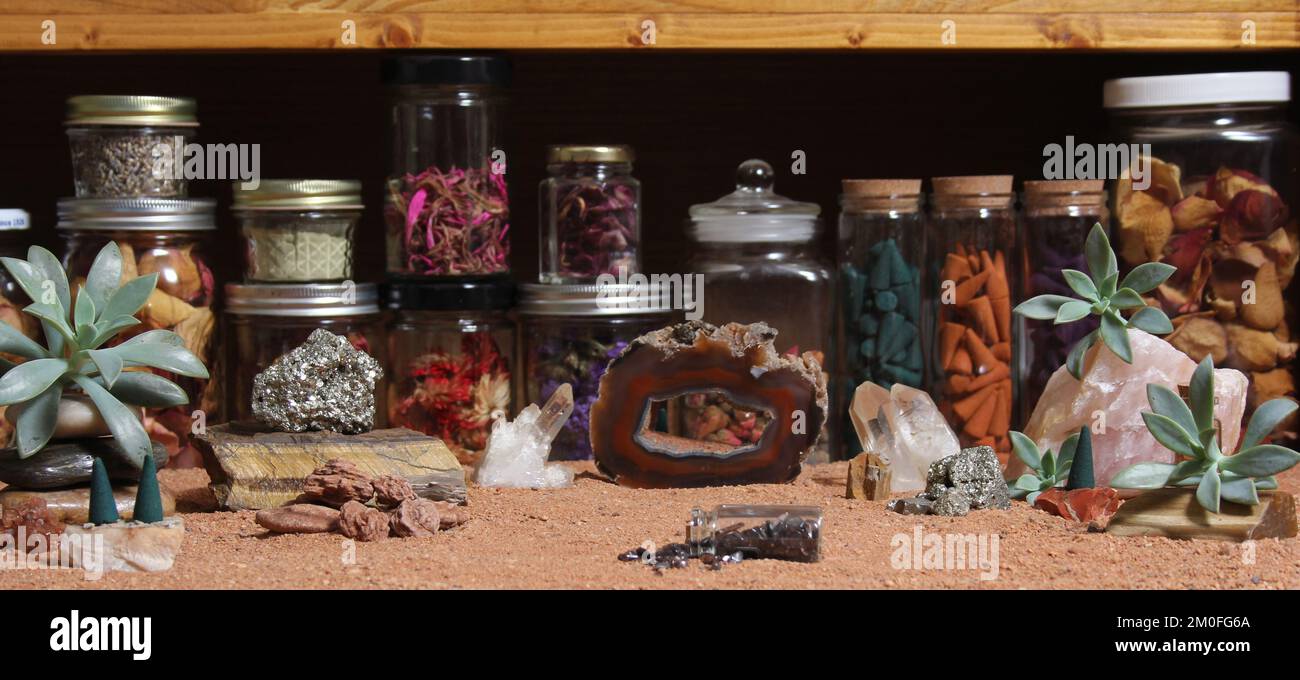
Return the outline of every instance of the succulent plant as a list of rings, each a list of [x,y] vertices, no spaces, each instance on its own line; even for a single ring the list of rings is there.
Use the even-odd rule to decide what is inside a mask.
[[[1141,295],[1155,289],[1176,271],[1176,267],[1158,262],[1149,262],[1137,266],[1120,281],[1116,256],[1102,227],[1099,223],[1094,225],[1086,240],[1085,254],[1090,274],[1071,269],[1063,269],[1062,274],[1066,282],[1079,298],[1050,294],[1036,296],[1018,305],[1014,310],[1018,314],[1037,320],[1052,320],[1056,324],[1070,323],[1094,315],[1100,317],[1100,326],[1077,342],[1068,355],[1065,366],[1076,379],[1081,379],[1085,354],[1100,338],[1109,349],[1127,363],[1132,363],[1132,351],[1126,329],[1133,327],[1158,335],[1173,332],[1172,324],[1161,309],[1147,305]],[[1134,309],[1138,310],[1126,319],[1121,312]]]
[[[1069,476],[1079,439],[1079,434],[1072,435],[1062,442],[1059,455],[1054,454],[1050,449],[1040,454],[1040,450],[1034,441],[1020,432],[1013,431],[1009,433],[1015,455],[1031,470],[1022,475],[1008,487],[1012,498],[1023,498],[1032,505],[1036,499],[1042,492],[1065,484]]]
[[[22,310],[40,320],[47,346],[43,347],[6,324],[0,324],[0,351],[26,358],[20,365],[5,361],[0,367],[0,405],[11,406],[19,457],[28,458],[42,449],[49,441],[56,427],[59,402],[66,390],[80,390],[88,396],[124,452],[139,466],[152,447],[137,414],[127,406],[164,407],[188,403],[188,395],[172,381],[148,371],[126,370],[134,368],[152,368],[187,377],[208,378],[208,372],[199,359],[187,350],[180,335],[164,330],[149,330],[112,347],[103,346],[123,331],[140,323],[133,315],[145,305],[157,282],[157,272],[121,283],[122,257],[117,245],[110,241],[97,255],[83,285],[79,285],[74,303],[67,276],[55,255],[36,245],[28,250],[28,259],[0,258],[12,277],[34,302]]]
[[[1281,422],[1297,409],[1297,404],[1287,399],[1273,399],[1259,406],[1252,415],[1236,455],[1226,455],[1220,450],[1219,433],[1214,420],[1214,364],[1208,355],[1196,368],[1189,387],[1189,404],[1167,387],[1151,384],[1146,388],[1151,411],[1141,413],[1147,428],[1157,441],[1183,459],[1176,464],[1156,463],[1140,463],[1119,472],[1111,481],[1111,486],[1118,488],[1153,489],[1167,486],[1196,487],[1196,497],[1201,506],[1212,512],[1219,513],[1221,500],[1247,505],[1259,504],[1258,491],[1277,488],[1273,475],[1286,470],[1300,462],[1300,453],[1279,445],[1259,443]]]

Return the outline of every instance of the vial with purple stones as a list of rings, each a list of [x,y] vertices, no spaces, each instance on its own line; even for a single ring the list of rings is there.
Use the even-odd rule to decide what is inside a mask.
[[[711,555],[733,559],[776,559],[804,562],[817,562],[820,558],[820,538],[823,515],[821,507],[786,505],[721,505],[709,511],[694,507],[686,530],[687,542],[693,556]]]

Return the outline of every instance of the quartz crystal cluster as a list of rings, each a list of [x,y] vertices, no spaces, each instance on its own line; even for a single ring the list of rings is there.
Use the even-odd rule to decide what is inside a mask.
[[[960,450],[958,439],[928,394],[897,382],[888,390],[872,382],[865,382],[856,389],[850,415],[864,451],[875,455],[887,464],[891,473],[891,489],[895,491],[917,491],[925,488],[926,476],[931,464]]]
[[[1008,509],[1010,505],[1009,489],[1003,477],[1000,463],[993,448],[987,445],[963,449],[958,453],[933,462],[927,471],[925,491],[913,499],[896,499],[888,504],[887,508],[902,514],[934,514],[950,516],[962,516],[975,509]]]
[[[375,386],[382,373],[379,362],[369,355],[354,348],[347,339],[323,329],[315,329],[305,343],[278,358],[254,379],[252,399],[253,414],[259,421],[280,431],[291,432],[325,430],[347,434],[366,433],[373,428],[375,412]]]
[[[481,487],[554,488],[572,486],[573,472],[561,464],[547,464],[552,442],[572,413],[574,405],[572,387],[566,382],[557,389],[541,408],[531,403],[512,422],[502,417],[493,424],[487,447],[477,471],[476,481]]]
[[[1093,427],[1094,474],[1097,487],[1108,486],[1112,477],[1121,470],[1142,462],[1175,463],[1175,454],[1155,440],[1148,430],[1141,413],[1148,410],[1147,385],[1163,385],[1176,393],[1189,382],[1196,367],[1195,362],[1168,342],[1140,330],[1130,329],[1128,333],[1133,356],[1132,364],[1126,363],[1099,342],[1086,354],[1082,380],[1076,380],[1063,366],[1052,375],[1032,413],[1024,433],[1042,449],[1060,450],[1063,441],[1084,426]],[[1214,374],[1215,390],[1215,416],[1220,428],[1220,448],[1225,451],[1234,451],[1241,432],[1241,423],[1246,404],[1248,381],[1243,373],[1232,369],[1216,369]],[[1025,472],[1023,463],[1012,456],[1006,476],[1013,479]]]

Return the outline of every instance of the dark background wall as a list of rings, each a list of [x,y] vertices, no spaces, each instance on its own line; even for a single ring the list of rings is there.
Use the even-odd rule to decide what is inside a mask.
[[[1014,173],[1018,179],[1041,177],[1042,147],[1074,134],[1079,140],[1112,141],[1101,105],[1101,81],[1115,76],[1253,69],[1296,69],[1296,53],[1168,54],[1134,53],[710,53],[517,53],[507,123],[513,245],[512,265],[520,281],[536,275],[536,187],[544,172],[542,150],[550,142],[631,143],[638,152],[635,174],[644,182],[644,251],[649,271],[678,271],[684,252],[683,224],[688,207],[731,191],[735,165],[750,157],[766,158],[778,168],[778,192],[818,204],[833,222],[840,179],[848,177],[929,177],[955,174]],[[76,94],[119,93],[193,96],[198,100],[202,142],[260,143],[263,177],[359,178],[369,207],[358,237],[359,279],[382,277],[384,241],[379,205],[389,164],[387,96],[379,80],[380,52],[306,54],[6,55],[0,58],[0,87],[4,102],[0,141],[0,207],[21,207],[32,213],[39,242],[58,245],[53,230],[55,200],[73,191],[63,122],[65,97]],[[237,273],[241,248],[228,208],[230,195],[225,181],[194,184],[191,194],[221,199],[219,262]],[[807,175],[790,175],[791,152],[807,153]]]

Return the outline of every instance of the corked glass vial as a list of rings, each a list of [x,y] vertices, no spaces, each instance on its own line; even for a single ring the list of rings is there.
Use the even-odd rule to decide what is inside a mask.
[[[386,376],[388,383],[388,423],[394,427],[404,427],[441,438],[463,463],[473,463],[486,447],[492,424],[497,418],[514,416],[516,325],[510,314],[515,300],[515,286],[509,280],[494,279],[429,282],[393,281],[386,286],[386,304],[390,311]]]
[[[216,232],[215,201],[208,199],[129,198],[125,199],[64,199],[57,204],[58,221],[56,229],[64,240],[63,264],[73,288],[85,280],[98,253],[111,241],[116,244],[121,254],[124,280],[156,273],[158,281],[145,306],[134,315],[142,323],[128,330],[120,340],[145,331],[161,329],[176,332],[196,357],[212,370],[218,340],[214,310],[218,282],[209,264]],[[212,419],[220,410],[220,380],[166,375],[190,396],[187,405],[146,409],[146,423],[153,439],[167,447],[172,455],[184,450],[190,440],[193,410],[203,410]]]
[[[689,271],[703,275],[704,296],[701,303],[703,320],[713,324],[764,322],[778,331],[776,347],[779,352],[812,352],[829,376],[832,356],[834,277],[818,246],[820,205],[792,200],[774,192],[775,171],[763,160],[747,160],[736,169],[735,191],[713,202],[691,206],[687,235],[692,245]],[[809,462],[825,461],[839,454],[839,432],[829,418]],[[839,412],[839,395],[830,391],[830,413]]]
[[[390,276],[431,277],[507,274],[509,270],[509,211],[506,177],[507,160],[503,146],[501,116],[510,79],[510,63],[505,57],[493,55],[444,55],[398,56],[384,61],[384,79],[392,93],[393,170],[389,177],[385,217],[387,224],[387,270]]]
[[[815,562],[820,560],[820,543],[823,514],[821,507],[785,505],[737,505],[725,504],[708,511],[697,507],[692,510],[686,529],[686,543],[693,556],[712,555],[720,557],[740,553],[744,559],[776,559],[801,562]]]
[[[842,404],[850,404],[857,385],[870,380],[888,389],[896,383],[922,389],[924,380],[924,338],[922,334],[921,304],[925,238],[920,179],[842,180],[838,241],[839,246],[837,335],[834,386]],[[846,409],[842,409],[841,428],[846,454],[861,450]]]
[[[1005,461],[1011,450],[1008,434],[1014,417],[1012,292],[1017,290],[1013,258],[1016,254],[1017,221],[1011,175],[932,178],[933,192],[926,260],[931,270],[927,278],[926,321],[930,323],[929,392],[965,446],[991,445]]]
[[[574,411],[552,444],[551,457],[557,460],[591,459],[593,455],[589,434],[590,409],[597,399],[600,380],[609,362],[637,337],[680,320],[681,315],[660,297],[657,289],[638,289],[629,283],[604,286],[589,284],[522,284],[520,288],[521,362],[520,405],[543,404],[561,384],[569,383],[573,391]]]
[[[254,377],[273,363],[275,359],[301,345],[315,329],[322,328],[347,338],[356,349],[366,352],[385,366],[384,324],[378,301],[378,288],[374,283],[339,283],[281,284],[226,284],[225,290],[223,371],[227,420],[252,420],[251,396]],[[387,382],[386,374],[380,378],[376,388],[376,427],[382,427],[386,421],[385,399]]]
[[[352,278],[354,232],[362,213],[361,182],[352,180],[291,179],[264,179],[254,188],[244,188],[240,181],[233,184],[234,203],[232,211],[240,221],[240,230],[245,242],[246,281],[255,283],[343,281]]]
[[[70,145],[76,198],[112,197],[144,197],[175,198],[187,196],[187,181],[182,177],[183,165],[175,162],[183,153],[185,144],[193,140],[198,126],[194,99],[156,96],[90,95],[68,98],[65,126]]]
[[[1062,270],[1069,269],[1089,273],[1083,248],[1089,233],[1096,223],[1109,231],[1109,215],[1104,180],[1044,180],[1024,182],[1022,197],[1022,224],[1021,255],[1017,260],[1023,268],[1018,299],[1025,300],[1038,295],[1049,294],[1078,297],[1065,282]],[[1097,318],[1091,316],[1073,323],[1057,325],[1050,321],[1033,320],[1016,315],[1013,320],[1017,335],[1022,341],[1015,344],[1019,380],[1017,390],[1019,414],[1028,418],[1053,373],[1064,364],[1070,350],[1078,341],[1098,327]]]
[[[542,227],[539,252],[539,279],[541,283],[592,283],[601,275],[626,277],[639,272],[641,185],[631,174],[635,156],[631,147],[622,145],[555,145],[547,149],[547,177],[539,186],[539,217]]]

